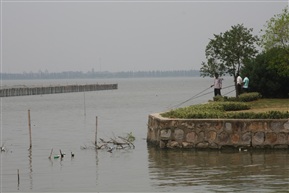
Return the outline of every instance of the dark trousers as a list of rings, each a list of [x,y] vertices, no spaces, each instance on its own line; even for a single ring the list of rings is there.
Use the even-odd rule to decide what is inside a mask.
[[[237,85],[237,92],[239,96],[242,92],[242,85],[238,84]]]
[[[249,89],[247,88],[243,88],[243,92],[246,93],[250,92],[249,91]]]
[[[214,90],[214,94],[215,96],[220,95],[221,97],[221,89],[219,89],[215,88]]]

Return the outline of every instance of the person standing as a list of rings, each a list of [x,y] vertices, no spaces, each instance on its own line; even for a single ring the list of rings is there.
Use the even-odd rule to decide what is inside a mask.
[[[249,79],[246,75],[245,78],[243,80],[243,91],[247,93],[248,92],[249,84]]]
[[[222,82],[223,79],[221,77],[220,79],[218,73],[215,73],[215,75],[214,84],[210,86],[213,87],[214,85],[214,96],[220,95],[221,97]]]
[[[242,86],[243,82],[241,76],[240,77],[239,73],[237,73],[237,81],[236,79],[237,83],[237,95],[240,95],[242,91]]]

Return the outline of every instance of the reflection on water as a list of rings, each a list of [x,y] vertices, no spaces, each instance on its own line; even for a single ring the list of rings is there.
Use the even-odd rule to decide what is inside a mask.
[[[6,151],[0,153],[1,159],[1,182],[0,187],[2,192],[156,192],[160,191],[189,192],[235,192],[250,192],[254,191],[267,192],[284,192],[289,189],[288,184],[288,151],[266,152],[247,152],[225,153],[214,151],[209,152],[179,151],[162,151],[151,148],[147,149],[145,138],[147,133],[147,120],[148,114],[162,111],[167,107],[184,101],[211,85],[211,79],[205,79],[198,77],[193,78],[129,79],[100,81],[107,83],[119,83],[119,90],[100,92],[75,93],[35,96],[14,97],[2,98],[2,140],[0,144],[5,146]],[[122,135],[132,132],[136,139],[135,144],[136,148],[132,150],[116,151],[109,153],[107,151],[83,150],[79,147],[91,144],[95,139],[95,116],[99,116],[98,133],[99,138],[109,139],[115,135]],[[33,146],[29,152],[29,137],[27,125],[27,109],[31,109],[32,132]],[[213,94],[185,103],[185,105],[207,102]],[[59,155],[60,148],[66,154],[63,159],[54,159],[54,155]],[[79,80],[78,84],[87,83],[95,83],[97,80]],[[19,169],[20,177],[20,183],[17,184],[17,169]],[[32,85],[46,82],[31,81]],[[14,81],[15,85],[28,83]],[[70,80],[70,84],[74,84],[78,80]],[[48,158],[51,152],[53,148],[52,159]],[[71,151],[76,155],[71,158]],[[229,80],[223,84],[231,84]],[[57,80],[55,84],[62,84]]]
[[[216,151],[195,151],[161,150],[149,147],[148,149],[149,165],[149,173],[152,184],[157,189],[163,191],[167,190],[176,191],[180,189],[187,191],[214,192],[218,191],[222,192],[250,192],[254,191],[265,192],[280,192],[289,190],[289,164],[289,156],[288,151],[265,151],[243,152],[234,152],[228,153]]]
[[[29,148],[28,153],[29,151],[28,159],[29,157],[29,174],[30,186],[30,190],[34,189],[33,188],[33,175],[32,160],[32,148]]]
[[[95,182],[96,186],[97,187],[99,179],[98,180],[99,176],[98,171],[99,170],[98,165],[99,160],[98,157],[98,152],[99,151],[95,150],[95,158],[96,162],[95,160],[96,166],[96,176],[95,174],[96,178],[96,184]]]

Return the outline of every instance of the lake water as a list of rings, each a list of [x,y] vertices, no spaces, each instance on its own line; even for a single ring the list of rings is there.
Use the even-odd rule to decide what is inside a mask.
[[[6,152],[1,152],[1,192],[289,192],[289,151],[224,152],[218,151],[190,151],[160,150],[147,146],[146,140],[148,115],[152,113],[165,111],[172,107],[187,106],[192,104],[203,103],[211,99],[213,95],[213,88],[209,89],[213,79],[196,77],[190,78],[121,79],[79,80],[61,80],[3,81],[3,86],[24,85],[40,85],[110,83],[118,83],[118,90],[74,93],[1,98],[1,143],[5,148]],[[134,144],[136,149],[114,150],[110,153],[105,150],[96,151],[91,147],[95,139],[96,121],[96,115],[98,119],[98,137],[107,140],[116,136],[123,136],[131,132],[136,138]],[[32,149],[29,151],[28,108],[31,113],[32,143]],[[53,155],[58,155],[60,149],[67,154],[63,159],[48,158],[53,147]],[[233,84],[232,78],[228,77],[224,81],[224,88]],[[223,94],[233,95],[231,87],[223,90]],[[195,98],[183,104],[181,103],[202,92],[201,97]],[[71,157],[70,152],[74,152],[75,156]],[[19,168],[19,183],[17,172]]]

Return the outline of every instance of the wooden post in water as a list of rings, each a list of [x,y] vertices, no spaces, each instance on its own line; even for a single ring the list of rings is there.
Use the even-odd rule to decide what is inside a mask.
[[[84,94],[84,116],[86,116],[86,105],[85,96],[85,92],[83,92]]]
[[[97,133],[98,121],[98,117],[96,115],[96,125],[95,138],[95,145],[97,148]]]
[[[31,125],[30,112],[30,108],[28,111],[28,119],[29,133],[30,141],[30,145],[29,149],[33,148],[32,147],[32,138],[31,129]]]
[[[19,169],[17,169],[18,182],[18,187],[20,183],[20,180]]]

